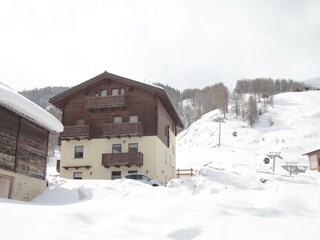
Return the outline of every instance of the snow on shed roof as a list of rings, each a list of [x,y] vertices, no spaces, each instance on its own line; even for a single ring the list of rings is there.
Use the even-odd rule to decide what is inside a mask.
[[[59,121],[52,115],[33,102],[26,98],[0,82],[0,105],[1,105],[9,109],[30,120],[36,123],[52,132],[63,132],[63,126],[60,121]]]

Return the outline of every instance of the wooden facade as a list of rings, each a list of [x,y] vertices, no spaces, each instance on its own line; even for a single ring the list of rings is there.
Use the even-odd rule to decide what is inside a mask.
[[[49,131],[45,129],[25,118],[0,105],[0,168],[4,170],[17,173],[31,177],[41,179],[45,179],[46,169],[47,149],[48,143]]]
[[[307,155],[309,159],[310,166],[310,170],[315,170],[320,172],[320,149],[317,149],[319,150],[315,150],[304,154],[302,155]]]
[[[145,84],[121,77],[106,72],[57,96],[51,99],[50,102],[63,111],[62,123],[65,127],[64,131],[61,135],[62,140],[120,137],[123,136],[153,136],[158,135],[161,140],[168,145],[168,129],[171,129],[175,134],[177,131],[177,127],[183,127],[182,123],[173,106],[169,98],[163,89],[151,85]]]

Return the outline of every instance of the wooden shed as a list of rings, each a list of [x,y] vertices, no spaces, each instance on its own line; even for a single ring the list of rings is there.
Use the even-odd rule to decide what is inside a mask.
[[[54,117],[46,111],[40,107],[14,91],[8,87],[0,83],[0,197],[21,200],[30,200],[46,189],[46,168],[49,134],[61,132],[63,128],[62,124]]]
[[[311,170],[315,170],[320,171],[320,149],[316,149],[318,150],[315,150],[308,152],[302,155],[307,155],[309,157],[310,169]]]

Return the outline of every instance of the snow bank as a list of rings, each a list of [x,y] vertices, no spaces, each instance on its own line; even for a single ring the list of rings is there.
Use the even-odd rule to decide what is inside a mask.
[[[42,108],[23,96],[19,94],[4,84],[0,83],[0,104],[25,117],[47,129],[58,133],[63,131],[63,126],[60,121],[59,121],[53,116]]]

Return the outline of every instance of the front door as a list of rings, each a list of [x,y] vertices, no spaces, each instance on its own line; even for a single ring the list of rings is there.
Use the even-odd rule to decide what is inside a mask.
[[[11,183],[11,178],[3,177],[5,176],[0,176],[0,198],[9,198],[10,189]]]

